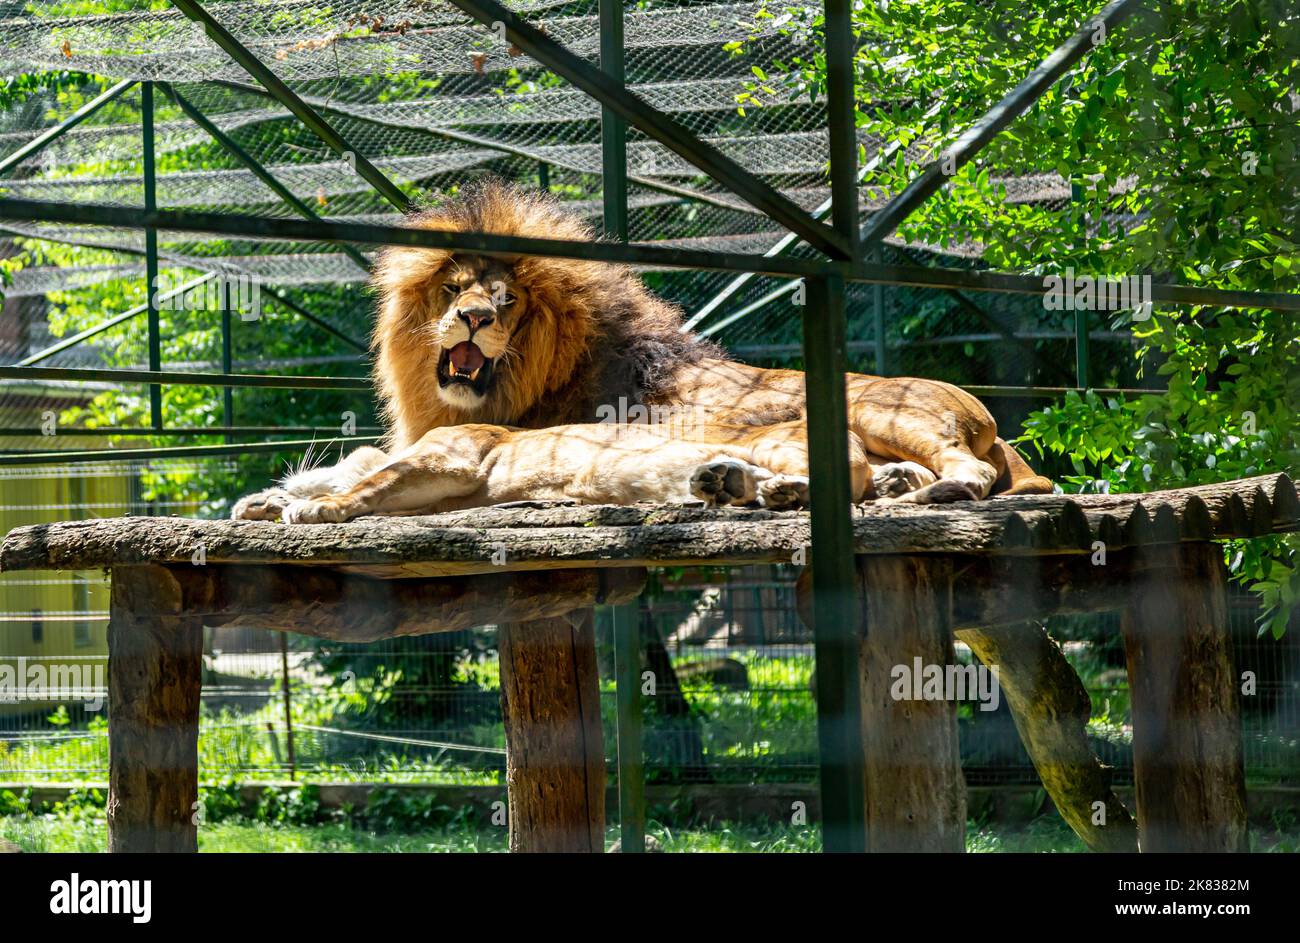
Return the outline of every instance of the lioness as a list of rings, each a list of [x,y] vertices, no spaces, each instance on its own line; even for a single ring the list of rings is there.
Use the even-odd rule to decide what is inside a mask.
[[[540,428],[626,416],[646,407],[668,408],[686,420],[692,438],[711,428],[770,425],[798,420],[805,410],[804,376],[798,371],[754,367],[728,360],[718,346],[682,330],[681,311],[650,293],[632,269],[604,263],[539,257],[500,258],[396,246],[383,251],[373,276],[382,302],[373,340],[377,352],[375,379],[388,421],[387,452],[404,456],[401,467],[415,473],[412,450],[430,430],[471,423]],[[891,497],[909,493],[918,502],[982,499],[995,494],[1047,493],[1053,488],[998,436],[993,418],[975,397],[948,383],[914,378],[884,378],[853,374],[847,378],[850,431],[869,457],[875,495]],[[455,199],[412,218],[412,226],[591,241],[596,234],[551,197],[488,180],[468,188]],[[235,518],[280,519],[291,501],[340,494],[388,464],[386,452],[364,448],[338,465],[290,475],[276,488],[243,498],[232,510]],[[510,465],[523,481],[548,460],[541,454]],[[303,521],[322,516],[299,504],[292,518]],[[450,439],[438,435],[427,447],[445,450]]]

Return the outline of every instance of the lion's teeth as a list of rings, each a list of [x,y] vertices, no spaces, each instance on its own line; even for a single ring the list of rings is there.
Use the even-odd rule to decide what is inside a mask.
[[[473,381],[476,380],[481,368],[477,368],[469,374],[469,378]]]

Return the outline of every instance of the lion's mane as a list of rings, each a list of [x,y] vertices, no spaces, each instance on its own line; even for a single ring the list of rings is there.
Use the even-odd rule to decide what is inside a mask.
[[[682,310],[652,295],[635,272],[625,267],[584,260],[524,256],[513,261],[514,279],[526,289],[527,307],[512,333],[510,349],[482,406],[470,412],[449,405],[437,395],[435,374],[439,352],[420,328],[435,320],[443,269],[453,252],[395,246],[382,252],[374,272],[380,307],[373,342],[377,352],[375,376],[390,428],[390,447],[402,448],[436,426],[483,421],[531,428],[594,420],[597,407],[626,397],[629,404],[653,401],[665,393],[675,370],[684,363],[724,356],[718,347],[681,330]],[[413,216],[409,224],[432,229],[593,241],[597,233],[563,209],[556,199],[490,178],[462,190],[457,197]]]

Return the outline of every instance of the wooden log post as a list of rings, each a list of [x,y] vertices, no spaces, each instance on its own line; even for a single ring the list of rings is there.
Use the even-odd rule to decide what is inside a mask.
[[[124,566],[112,570],[110,621],[108,631],[109,786],[107,809],[109,852],[197,852],[198,738],[203,623],[197,616],[185,614],[178,584],[163,566]]]
[[[915,689],[916,666],[935,667],[941,672],[955,661],[949,621],[952,563],[947,557],[906,556],[859,556],[859,576],[865,608],[866,635],[860,652],[863,677],[863,743],[866,765],[867,848],[873,852],[963,852],[966,822],[966,791],[960,761],[956,703],[943,697],[927,700],[927,691]]]
[[[502,707],[506,730],[509,844],[511,852],[604,852],[606,776],[592,612],[588,608],[563,617],[502,624],[499,628]]]
[[[1134,769],[1140,847],[1143,852],[1248,852],[1245,787],[1237,683],[1227,625],[1222,549],[1213,543],[1199,542],[1142,547],[1122,622],[1132,700]]]

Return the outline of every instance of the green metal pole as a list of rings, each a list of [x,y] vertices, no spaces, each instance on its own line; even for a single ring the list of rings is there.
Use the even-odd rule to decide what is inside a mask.
[[[888,376],[889,371],[887,334],[885,313],[884,286],[876,283],[871,290],[873,321],[875,336],[875,371],[878,376]],[[872,247],[870,255],[873,262],[879,263],[883,261],[883,248],[878,242]]]
[[[228,375],[233,373],[232,317],[228,295],[228,286],[223,279],[221,285],[220,298],[221,342],[221,373]],[[222,388],[223,422],[225,426],[234,426],[233,386]],[[227,435],[226,442],[232,441],[231,436]]]
[[[618,783],[621,842],[622,853],[643,853],[645,849],[645,819],[646,815],[642,742],[642,707],[640,693],[640,656],[639,605],[634,602],[610,607],[615,658]]]
[[[245,236],[294,241],[406,246],[470,252],[490,256],[532,255],[705,271],[750,272],[784,278],[817,277],[832,273],[853,282],[1024,295],[1042,299],[1043,277],[975,270],[794,257],[777,257],[686,248],[516,236],[489,233],[434,230],[323,219],[319,222],[244,214],[160,210],[147,216],[138,208],[96,204],[47,203],[43,201],[0,197],[0,224],[8,220],[54,222],[135,229],[151,226],[170,231]],[[1255,291],[1201,287],[1156,280],[1151,287],[1151,301],[1157,304],[1201,305],[1300,311],[1300,292]],[[126,247],[104,245],[109,251],[130,252]],[[70,243],[64,238],[47,241]],[[87,244],[83,239],[70,244]]]
[[[116,99],[136,84],[136,80],[125,80],[114,85],[86,104],[60,123],[44,132],[23,146],[0,162],[0,176],[4,175],[82,122],[97,111],[104,105]]]
[[[1076,345],[1076,386],[1081,389],[1087,389],[1089,385],[1090,365],[1090,342],[1088,334],[1088,313],[1086,309],[1075,308],[1075,302],[1072,298],[1070,305],[1074,310],[1074,325]],[[1082,202],[1082,187],[1077,179],[1071,182],[1071,201],[1077,205]],[[1088,232],[1086,214],[1080,212],[1080,224],[1082,247],[1087,248]]]
[[[138,460],[149,460],[166,458],[238,455],[257,452],[294,451],[318,447],[323,443],[318,439],[305,440],[269,441],[243,443],[134,449],[116,449],[85,451],[42,451],[38,453],[0,453],[0,467]],[[379,436],[332,438],[329,444],[364,444],[379,441]]]
[[[862,738],[862,694],[859,661],[862,634],[851,513],[852,492],[848,459],[848,424],[845,377],[847,366],[846,285],[839,274],[809,278],[802,317],[812,506],[810,515],[814,637],[816,666],[823,848],[827,853],[866,851],[865,792],[865,761]],[[850,0],[827,0],[824,5],[833,225],[847,246],[846,260],[855,262],[859,251],[854,88],[854,38],[850,17]]]
[[[282,294],[271,293],[270,298],[272,302],[281,306],[338,339],[353,347],[362,353],[369,354],[369,348],[366,344],[356,340],[339,330],[329,323],[313,314],[301,305]]]
[[[850,511],[852,499],[848,465],[847,414],[844,375],[846,369],[844,281],[835,275],[808,280],[803,325],[811,495],[811,548],[818,727],[824,852],[861,852],[866,850],[865,813],[865,767],[861,729],[860,609],[857,605],[855,551]]]
[[[544,192],[549,192],[550,188],[550,165],[544,161],[539,161],[537,174],[538,176],[538,188]]]
[[[602,170],[603,220],[605,233],[621,242],[628,242],[627,181],[626,123],[606,105],[602,105],[601,137],[602,141]],[[611,84],[621,89],[625,83],[624,36],[622,0],[599,0],[600,52],[600,63]]]
[[[161,371],[161,337],[158,289],[159,266],[156,228],[150,226],[145,229],[148,335],[148,370],[155,372]],[[156,192],[155,142],[153,95],[153,82],[141,83],[141,101],[143,144],[143,172],[144,206],[146,214],[152,213],[157,209]],[[149,387],[150,416],[151,424],[156,429],[162,429],[162,387],[155,384]]]
[[[0,366],[0,379],[19,380],[46,380],[117,383],[122,384],[158,384],[204,386],[231,386],[309,390],[373,390],[369,379],[354,377],[292,376],[257,374],[218,374],[182,371],[155,371],[115,368],[63,368]]]
[[[1081,389],[1089,388],[1090,364],[1090,342],[1088,334],[1088,310],[1080,309],[1074,312],[1076,343],[1076,366],[1077,386]]]

